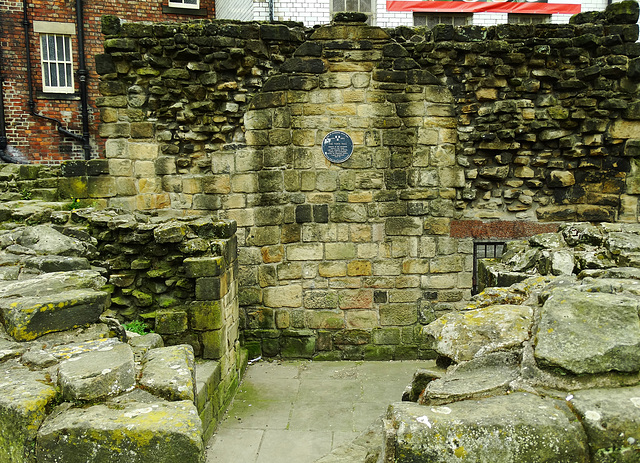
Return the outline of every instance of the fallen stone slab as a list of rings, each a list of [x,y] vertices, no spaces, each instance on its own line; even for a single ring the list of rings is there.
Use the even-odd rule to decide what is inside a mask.
[[[57,393],[55,387],[47,382],[44,372],[33,372],[26,368],[16,365],[11,366],[3,364],[2,379],[0,379],[0,428],[0,461],[5,462],[27,463],[32,461],[33,455],[33,444],[39,427],[45,419],[47,407],[56,399]]]
[[[640,386],[632,387],[580,390],[568,396],[568,403],[580,418],[589,439],[589,445],[593,463],[619,462],[623,463],[640,461]]]
[[[514,393],[509,395],[488,398],[480,400],[468,400],[440,406],[427,406],[406,402],[390,404],[385,421],[385,436],[381,461],[385,463],[404,463],[427,462],[433,463],[470,462],[513,463],[533,462],[540,463],[586,463],[590,462],[586,436],[580,424],[564,402],[525,393]]]
[[[606,238],[604,244],[611,253],[615,255],[632,252],[640,252],[640,235],[635,233],[621,232],[610,232]]]
[[[140,386],[153,394],[168,400],[189,400],[194,401],[196,396],[195,363],[193,348],[189,345],[174,346],[152,349],[148,351],[142,362],[142,372],[139,381]]]
[[[51,294],[40,296],[0,299],[0,308],[5,328],[8,334],[18,341],[30,341],[48,333],[68,330],[98,322],[100,315],[109,305],[110,297],[108,293],[89,289],[81,289],[68,291],[58,294]]]
[[[631,279],[640,280],[640,268],[632,267],[617,267],[603,270],[598,270],[590,272],[588,276],[595,278],[606,278],[611,279],[615,278],[624,279]]]
[[[89,270],[91,266],[88,259],[84,257],[58,256],[52,255],[54,256],[36,256],[25,259],[24,263],[27,268],[35,268],[45,273],[54,272],[58,272],[80,270]]]
[[[575,289],[582,291],[608,293],[629,293],[635,296],[640,296],[640,280],[635,279],[613,278],[597,278],[587,277],[582,280],[582,284],[580,286],[576,286]]]
[[[135,333],[127,332],[128,343],[132,347],[136,361],[140,362],[149,350],[157,348],[164,347],[164,342],[160,334],[154,333],[150,333],[143,335],[139,335]]]
[[[155,403],[128,402],[111,406],[102,404],[80,409],[76,408],[62,409],[59,413],[55,412],[45,420],[38,432],[36,444],[37,463],[114,463],[118,462],[137,463],[204,463],[204,447],[202,437],[202,425],[194,404],[189,401],[166,402],[159,401]]]
[[[541,309],[541,317],[537,333],[534,354],[536,361],[541,365],[547,367],[559,367],[576,374],[594,374],[615,371],[632,373],[640,371],[640,321],[638,314],[640,303],[638,299],[615,294],[585,292],[569,289],[557,289],[552,292]]]
[[[69,290],[88,289],[100,290],[106,284],[107,280],[96,271],[88,270],[78,270],[69,272],[54,272],[36,276],[30,279],[15,281],[0,281],[0,298],[32,297],[53,294],[58,294]]]
[[[529,332],[532,324],[533,312],[532,307],[520,305],[494,305],[477,309],[444,315],[423,328],[422,332],[434,338],[434,348],[438,353],[451,359],[456,363],[473,359],[474,357],[484,355],[496,351],[519,346],[529,337]]]
[[[63,361],[58,368],[58,384],[61,390],[63,398],[70,401],[91,401],[116,395],[133,388],[136,381],[134,359],[131,347],[123,342],[115,345],[102,348],[95,351],[86,352]]]
[[[89,246],[81,241],[65,235],[56,230],[51,226],[47,224],[25,227],[17,237],[17,244],[33,250],[39,255],[55,255],[85,257],[88,253]]]
[[[496,352],[452,367],[447,373],[440,378],[430,382],[419,397],[418,403],[432,405],[446,404],[462,400],[473,399],[505,394],[509,391],[511,382],[517,378],[519,373],[518,356],[504,352]]]

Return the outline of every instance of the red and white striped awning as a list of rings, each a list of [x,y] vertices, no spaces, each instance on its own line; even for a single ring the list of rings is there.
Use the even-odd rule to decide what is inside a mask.
[[[581,12],[581,4],[573,4],[551,3],[533,1],[529,2],[495,1],[475,1],[477,0],[463,1],[399,0],[387,0],[387,11],[406,12],[424,12],[428,13],[445,12],[474,13],[480,13],[484,12],[499,13],[540,14],[575,14]]]

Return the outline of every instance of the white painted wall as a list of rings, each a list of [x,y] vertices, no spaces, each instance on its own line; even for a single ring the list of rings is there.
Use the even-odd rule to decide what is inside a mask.
[[[328,24],[331,18],[330,13],[330,0],[322,0],[306,2],[299,1],[279,0],[274,0],[274,20],[279,21],[296,21],[304,23],[305,26],[311,27],[317,24]],[[265,21],[269,21],[269,3],[265,0],[253,0],[254,20]],[[223,0],[226,1],[236,1],[234,0]]]
[[[217,19],[230,19],[246,21],[250,21],[254,20],[253,0],[215,0],[215,14]]]
[[[274,19],[278,21],[299,21],[310,27],[320,24],[328,24],[331,19],[330,0],[321,0],[305,2],[286,0],[274,0]],[[216,0],[216,17],[220,19],[231,19],[269,21],[269,5],[268,0]],[[381,27],[413,26],[413,13],[386,11],[386,0],[371,0],[376,3],[375,24]],[[499,13],[475,13],[472,21],[474,25],[490,26],[507,23],[507,14]],[[548,0],[549,3],[569,3],[582,4],[582,11],[600,11],[605,9],[607,5],[607,0]],[[567,23],[572,15],[560,14],[553,14],[551,23],[563,24]]]

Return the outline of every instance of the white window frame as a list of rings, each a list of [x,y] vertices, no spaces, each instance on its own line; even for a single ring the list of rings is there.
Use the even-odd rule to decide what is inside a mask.
[[[73,50],[72,38],[75,33],[75,25],[72,23],[65,23],[41,21],[34,21],[34,32],[39,33],[39,40],[41,60],[42,82],[42,89],[44,93],[52,93],[71,94],[75,93]],[[61,74],[65,76],[62,81],[58,78],[52,80],[52,75],[59,77]],[[51,55],[52,49],[54,53]]]
[[[342,12],[347,12],[354,11],[366,14],[369,19],[367,22],[370,24],[374,24],[375,20],[375,12],[376,8],[377,0],[370,0],[369,3],[368,8],[365,8],[366,0],[337,0],[345,7],[335,8],[337,1],[330,0],[330,11],[332,17],[335,13]],[[355,3],[358,5],[354,8],[349,8],[351,3]]]
[[[462,25],[472,25],[473,15],[472,13],[457,12],[435,12],[433,13],[414,13],[414,27],[425,27],[432,29],[435,25],[442,24],[451,25],[455,27]],[[421,24],[423,20],[425,24]]]
[[[551,15],[539,14],[527,14],[509,13],[507,20],[508,24],[525,25],[546,24],[551,23]]]
[[[171,8],[192,9],[200,9],[200,0],[195,0],[195,4],[187,3],[186,4],[184,0],[168,0],[168,6]]]

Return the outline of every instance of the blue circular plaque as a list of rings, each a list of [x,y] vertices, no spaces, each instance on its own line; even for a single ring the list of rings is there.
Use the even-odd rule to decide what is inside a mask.
[[[349,159],[353,151],[353,142],[351,138],[347,133],[340,131],[332,131],[324,137],[322,144],[322,151],[326,159],[333,163],[342,163]]]

